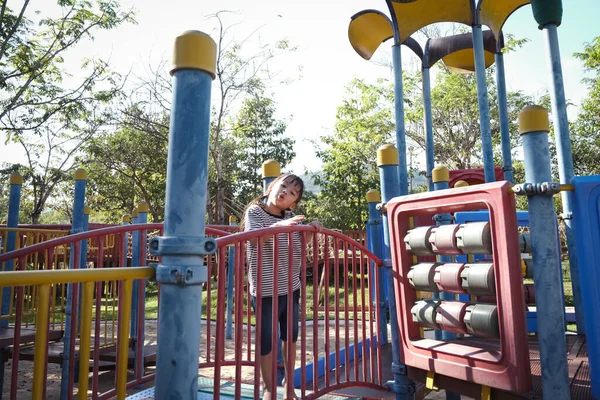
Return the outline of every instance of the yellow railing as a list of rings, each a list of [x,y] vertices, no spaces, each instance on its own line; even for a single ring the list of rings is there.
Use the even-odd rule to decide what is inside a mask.
[[[59,283],[83,283],[79,363],[80,361],[78,399],[86,399],[88,387],[91,331],[94,287],[97,281],[123,281],[122,297],[120,301],[121,323],[118,327],[119,344],[117,358],[117,399],[124,399],[126,394],[129,335],[129,322],[131,313],[132,291],[133,281],[137,279],[148,279],[154,277],[154,269],[150,267],[131,267],[125,268],[69,270],[0,272],[0,281],[5,287],[28,286],[33,286],[37,288],[37,310],[34,357],[32,399],[42,399],[44,390],[45,368],[47,352],[48,330],[40,327],[47,327],[49,323],[50,297],[50,287]]]

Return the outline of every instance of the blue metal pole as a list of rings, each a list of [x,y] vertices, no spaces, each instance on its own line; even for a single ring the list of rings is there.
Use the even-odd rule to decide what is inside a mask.
[[[564,306],[561,296],[557,296],[562,287],[560,254],[557,245],[558,238],[557,223],[552,196],[545,194],[533,194],[528,196],[532,250],[532,259],[534,267],[534,281],[536,296],[538,333],[540,349],[543,393],[551,393],[553,398],[570,399],[570,391],[567,364],[567,352],[564,333]],[[523,144],[526,181],[535,184],[552,181],[548,140],[549,125],[547,112],[543,107],[529,106],[522,111],[519,117],[520,132]]]
[[[81,240],[79,268],[82,269],[87,269],[87,258],[88,240]],[[88,206],[84,206],[83,215],[83,219],[82,232],[88,231],[89,223],[89,217],[91,210]],[[78,327],[77,331],[80,332],[81,326],[81,308],[78,308]],[[82,304],[82,299],[83,295],[81,289],[79,292],[78,304]]]
[[[271,159],[264,162],[262,166],[263,172],[263,193],[266,194],[268,187],[281,173],[280,166],[279,162]],[[279,366],[284,364],[282,349],[282,343],[278,327],[277,352],[277,362]],[[278,367],[277,374],[277,384],[281,386],[285,377],[285,373],[284,369]]]
[[[69,361],[70,353],[71,341],[76,339],[71,337],[71,325],[77,321],[73,321],[73,316],[77,316],[76,309],[74,313],[72,309],[73,284],[67,284],[67,298],[65,310],[65,331],[63,339],[64,349],[62,354],[61,371],[61,391],[60,396],[61,400],[66,400],[69,396],[68,390],[70,359]],[[87,179],[87,175],[86,171],[82,169],[78,169],[75,173],[75,181],[73,210],[72,225],[70,233],[75,234],[83,231],[85,194]],[[73,269],[78,260],[75,260],[74,253],[74,247],[75,243],[71,243],[71,247],[69,263],[69,269]]]
[[[263,193],[266,193],[267,189],[271,182],[277,178],[281,174],[280,165],[278,161],[272,160],[268,160],[263,163],[262,167],[263,171],[262,175],[263,177]]]
[[[406,366],[400,362],[400,336],[397,313],[391,255],[391,245],[389,225],[386,213],[383,218],[384,252],[384,266],[388,280],[388,301],[390,309],[390,317],[392,344],[392,371],[394,375],[394,381],[388,384],[396,395],[396,400],[409,399],[414,399],[415,386],[414,382],[408,378]],[[382,146],[378,149],[377,162],[379,169],[383,204],[387,203],[391,199],[400,195],[400,191],[398,185],[398,164],[397,166],[398,153],[397,149],[391,144],[387,144]]]
[[[375,190],[370,190],[367,194],[368,209],[369,217],[367,224],[368,247],[371,252],[381,259],[385,258],[383,255],[382,224],[382,220],[380,212],[377,207],[381,202],[381,197],[379,192]],[[387,318],[388,303],[386,298],[385,287],[387,283],[385,277],[386,273],[386,269],[380,269],[377,282],[371,289],[371,299],[376,299],[376,294],[379,293],[379,300],[380,312],[377,318],[380,335],[379,340],[382,345],[388,343]],[[371,269],[371,274],[375,277],[374,270],[375,266],[372,262]],[[373,306],[376,307],[376,302],[372,301]]]
[[[228,251],[227,284],[227,289],[226,320],[226,339],[232,339],[232,328],[233,306],[234,284],[235,253],[235,246],[229,246]],[[229,221],[231,226],[237,226],[236,220],[236,216],[230,216]]]
[[[10,189],[8,209],[7,228],[17,228],[20,205],[21,192],[23,181],[22,175],[15,173],[10,175]],[[1,314],[6,315],[10,314],[10,300],[12,288],[10,287],[4,287],[2,293],[2,305]],[[6,246],[5,251],[7,252],[15,250],[17,236],[15,231],[8,231],[6,241]],[[14,260],[5,262],[4,271],[12,271],[14,268]],[[2,319],[0,322],[0,328],[8,328],[8,319]]]
[[[428,188],[429,192],[434,190],[432,176],[432,172],[434,168],[434,143],[433,136],[431,95],[430,68],[425,66],[426,56],[424,59],[424,64],[422,73],[423,85],[424,111],[424,115],[426,139],[426,175]],[[426,44],[426,52],[428,48]]]
[[[156,267],[156,279],[161,285],[161,300],[159,306],[158,334],[160,338],[157,351],[155,399],[197,399],[198,381],[198,365],[201,321],[200,314],[202,307],[202,284],[208,281],[208,270],[204,260],[205,255],[214,253],[217,247],[214,239],[205,237],[205,220],[207,197],[208,159],[211,89],[216,67],[216,44],[208,35],[197,31],[189,31],[176,38],[172,73],[173,77],[173,89],[168,152],[164,236],[153,238],[150,243],[151,253],[162,256],[162,263]]]
[[[392,47],[392,56],[394,80],[394,97],[395,113],[396,135],[396,143],[398,154],[398,169],[399,195],[408,195],[408,177],[406,153],[405,120],[404,122],[404,109],[402,61],[401,54],[401,44],[394,44]]]
[[[124,261],[124,265],[118,265],[121,267],[127,267],[128,261],[127,253],[128,247],[128,240],[129,234],[130,233],[126,232],[123,234],[122,243],[122,250],[124,253],[123,257]],[[130,225],[131,223],[131,216],[127,214],[122,216],[122,225]]]
[[[434,190],[443,190],[449,188],[449,169],[443,166],[439,166],[434,169],[432,174],[434,186]],[[450,224],[452,221],[452,215],[448,213],[443,213],[441,214],[436,214],[434,217],[437,226],[446,225]],[[441,292],[438,297],[444,301],[455,301],[456,299],[455,295],[450,293]],[[456,333],[442,330],[441,335],[442,340],[447,340],[456,339]],[[449,263],[453,262],[452,256],[446,255],[438,255],[437,258],[439,263]],[[436,335],[437,337],[439,331],[436,330]]]
[[[503,164],[502,168],[504,175],[504,179],[512,183],[514,182],[511,150],[509,125],[507,105],[507,98],[505,72],[503,53],[499,51],[495,54],[496,74],[496,79],[499,115],[502,154]]]
[[[486,77],[482,30],[481,25],[474,25],[472,29],[474,56],[478,97],[478,102],[480,117],[481,140],[483,159],[485,182],[495,182],[492,142],[491,135],[490,117]]]
[[[574,175],[568,120],[560,53],[557,30],[557,26],[553,24],[547,24],[543,28],[547,51],[550,62],[551,84],[551,96],[558,169],[561,184],[569,184]],[[574,193],[569,191],[562,191],[561,195],[563,211],[562,217],[565,224],[573,293],[575,307],[577,330],[579,334],[585,334],[584,317],[582,302],[578,259],[576,250],[575,235],[573,228],[573,211]]]
[[[132,302],[130,320],[130,335],[133,339],[137,337],[138,305],[138,299],[139,285],[138,281],[134,281],[132,288]],[[131,252],[131,260],[132,258],[131,266],[135,267],[140,266],[139,249],[139,231],[132,231],[131,235],[132,239]],[[137,225],[139,222],[139,211],[137,207],[132,210],[132,224]]]
[[[144,367],[143,363],[144,357],[145,321],[146,280],[138,281],[133,282],[137,285],[134,295],[137,294],[137,298],[142,302],[137,304],[138,307],[136,313],[137,318],[136,321],[137,335],[133,336],[134,340],[134,357],[135,363],[134,367],[136,375],[143,374]],[[146,231],[138,231],[138,255],[137,257],[139,262],[137,265],[142,266],[146,265],[146,247],[147,238]],[[147,224],[148,218],[149,205],[146,203],[140,203],[138,206],[138,224]],[[142,341],[141,354],[138,354],[138,340]],[[144,257],[142,258],[140,253],[143,250]],[[141,313],[141,318],[139,318],[139,313]]]

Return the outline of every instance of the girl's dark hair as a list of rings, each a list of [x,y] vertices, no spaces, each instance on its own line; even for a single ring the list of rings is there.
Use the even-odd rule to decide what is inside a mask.
[[[290,184],[296,184],[299,188],[298,193],[298,197],[295,204],[298,204],[301,200],[303,195],[304,187],[304,183],[302,179],[296,175],[290,173],[281,175],[272,181],[267,188],[266,193],[254,199],[245,207],[243,215],[240,224],[240,231],[243,231],[245,226],[245,218],[247,210],[253,205],[257,205],[264,209],[266,200],[270,194],[274,186],[279,182],[290,178]],[[285,210],[288,211],[292,210]]]

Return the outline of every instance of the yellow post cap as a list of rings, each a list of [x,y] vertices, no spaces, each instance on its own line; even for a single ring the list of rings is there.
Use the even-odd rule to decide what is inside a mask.
[[[463,180],[458,180],[454,185],[455,188],[460,187],[464,187],[469,186],[468,182],[467,182]]]
[[[138,212],[146,212],[146,214],[149,210],[149,206],[148,203],[144,202],[140,202],[142,203],[139,203],[137,208],[138,210]]]
[[[21,185],[23,184],[23,180],[22,176],[18,173],[12,173],[10,176],[10,184],[13,185]]]
[[[185,32],[175,39],[175,43],[172,63],[171,76],[176,70],[187,69],[195,69],[204,71],[210,74],[213,80],[216,78],[216,68],[217,46],[213,39],[205,33],[195,30],[191,30]]]
[[[378,148],[377,153],[377,166],[398,165],[398,151],[396,147],[392,144],[384,144]]]
[[[75,180],[87,180],[87,174],[86,170],[82,169],[77,169],[75,172],[74,176]]]
[[[229,222],[232,223],[236,223],[237,221],[237,217],[234,215],[230,215],[229,218]]]
[[[368,203],[377,202],[381,202],[381,196],[379,191],[372,189],[368,191],[366,195],[367,201]]]
[[[122,222],[131,222],[131,216],[128,214],[126,214],[122,216]]]
[[[541,131],[548,132],[550,131],[548,112],[545,108],[537,105],[531,105],[523,108],[519,115],[519,131],[521,135],[528,133]]]
[[[84,215],[90,215],[91,213],[91,209],[88,205],[84,206],[84,212],[83,210]]]
[[[138,208],[134,208],[132,211],[132,217],[134,217],[134,218],[139,216],[139,212]]]
[[[450,178],[449,175],[449,171],[447,167],[443,166],[438,166],[433,169],[432,174],[432,180],[434,183],[441,182],[449,182]]]
[[[265,161],[262,165],[263,174],[262,172],[263,178],[266,178],[277,177],[281,174],[280,163],[275,160],[270,159],[270,160]]]

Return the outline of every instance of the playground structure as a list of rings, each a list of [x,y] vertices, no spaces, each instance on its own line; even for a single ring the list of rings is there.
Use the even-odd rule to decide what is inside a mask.
[[[593,317],[600,308],[598,264],[593,251],[598,242],[600,177],[573,177],[556,26],[560,23],[562,3],[531,1],[535,19],[544,31],[551,57],[553,110],[561,183],[552,182],[548,145],[549,124],[547,110],[529,106],[520,115],[527,183],[513,186],[506,112],[501,110],[504,182],[497,182],[492,157],[484,71],[486,65],[481,24],[488,25],[497,39],[508,15],[530,1],[492,2],[417,0],[413,2],[387,2],[391,18],[376,10],[355,14],[349,28],[350,41],[359,54],[368,59],[382,42],[393,36],[396,112],[396,144],[380,147],[377,158],[381,179],[381,197],[369,192],[368,250],[360,243],[335,231],[314,232],[312,227],[277,228],[230,235],[221,227],[205,227],[208,135],[211,79],[215,68],[215,43],[205,34],[191,31],[177,38],[173,73],[174,87],[167,177],[165,224],[147,224],[147,210],[140,206],[136,224],[85,230],[85,175],[76,175],[73,221],[69,234],[17,227],[19,178],[11,179],[11,197],[0,281],[3,285],[1,366],[11,356],[10,399],[17,398],[18,365],[26,346],[34,343],[32,398],[46,398],[46,370],[52,343],[60,343],[61,398],[73,398],[77,376],[77,396],[86,399],[91,372],[91,398],[125,398],[127,390],[154,381],[156,387],[137,393],[138,398],[200,398],[198,372],[210,371],[212,395],[239,398],[245,393],[242,381],[252,382],[249,397],[260,397],[258,329],[254,328],[245,290],[245,242],[272,233],[274,241],[287,240],[297,231],[302,235],[302,309],[307,311],[312,296],[312,326],[304,315],[301,320],[298,394],[307,399],[355,388],[354,395],[377,397],[387,390],[398,399],[413,398],[425,389],[445,388],[449,399],[461,393],[478,398],[542,398],[600,398],[599,339],[595,334],[600,328]],[[448,169],[433,166],[433,142],[428,92],[428,62],[423,62],[429,193],[408,195],[400,48],[420,26],[444,20],[464,23],[473,27],[473,67],[478,79],[485,185],[452,184]],[[563,217],[566,227],[578,335],[566,336],[557,222],[551,196],[560,193],[563,198]],[[535,290],[537,336],[527,336],[522,263],[518,255],[526,251],[529,239]],[[155,355],[145,346],[144,289],[151,277],[160,285]],[[514,195],[528,195],[530,237],[519,236]],[[115,387],[100,393],[99,374],[102,368],[115,368]],[[505,94],[500,46],[494,52],[500,97]],[[459,213],[488,212],[483,220],[458,222]],[[312,285],[308,285],[306,251],[312,245]],[[460,69],[468,69],[463,57],[439,57],[449,64],[460,59]],[[317,309],[321,289],[326,299],[321,317]],[[104,269],[106,252],[119,261]],[[159,263],[145,268],[148,251]],[[318,283],[318,262],[323,262],[323,284]],[[205,285],[216,270],[217,288]],[[233,354],[226,354],[226,340],[234,340]],[[229,393],[223,376],[233,379]],[[15,250],[17,238],[28,246]],[[233,339],[227,338],[233,317]],[[425,301],[418,292],[433,293]],[[148,230],[159,233],[146,240]],[[326,297],[334,296],[331,309]],[[86,268],[95,257],[95,268]],[[389,308],[390,325],[384,316]]]

